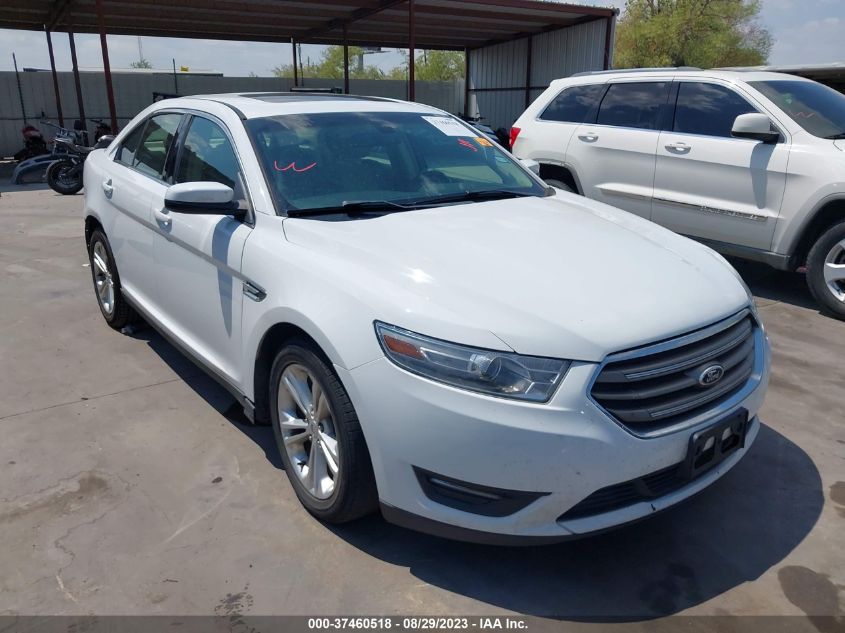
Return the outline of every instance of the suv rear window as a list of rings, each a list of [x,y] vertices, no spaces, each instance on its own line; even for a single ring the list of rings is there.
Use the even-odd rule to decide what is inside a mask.
[[[668,82],[627,82],[611,84],[599,108],[597,123],[605,125],[656,130],[659,126],[661,109],[665,105],[668,94]]]
[[[567,88],[557,95],[541,114],[540,119],[549,121],[581,123],[586,122],[588,117],[596,106],[605,88],[604,84],[593,84],[591,85],[575,86]]]

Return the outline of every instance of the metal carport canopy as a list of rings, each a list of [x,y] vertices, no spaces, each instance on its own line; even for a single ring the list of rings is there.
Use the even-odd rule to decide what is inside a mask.
[[[326,1],[258,0],[102,0],[104,28],[108,34],[280,42],[294,40],[303,43],[401,47],[409,47],[409,0],[330,0]],[[598,19],[611,19],[614,15],[613,9],[531,0],[413,0],[413,37],[416,48],[464,50],[523,37]],[[0,28],[99,33],[97,0],[4,0],[0,5]]]
[[[605,68],[609,62],[609,36],[616,13],[614,9],[532,0],[257,0],[4,0],[0,6],[0,28],[46,31],[60,122],[62,111],[50,32],[66,31],[69,35],[80,115],[84,127],[85,119],[73,34],[82,32],[99,33],[112,129],[117,127],[106,34],[166,37],[325,44],[338,44],[344,47],[344,91],[349,93],[349,63],[348,46],[352,45],[408,48],[411,61],[416,48],[470,50],[527,37],[529,52],[531,36],[597,20],[606,20],[608,28],[605,44]],[[414,63],[408,65],[408,100],[414,101]],[[298,86],[296,49],[293,45],[294,84]],[[525,75],[530,78],[530,51]],[[526,81],[526,96],[530,87]]]

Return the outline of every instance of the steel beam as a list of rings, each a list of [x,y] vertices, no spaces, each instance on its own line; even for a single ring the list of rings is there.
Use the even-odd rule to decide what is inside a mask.
[[[344,94],[350,94],[349,59],[349,51],[347,35],[347,26],[343,25],[343,64],[344,86]]]
[[[408,100],[412,102],[415,101],[415,0],[408,0],[408,15],[409,37],[409,62],[408,85]]]
[[[96,0],[99,32],[103,64],[106,87],[112,134],[116,134],[118,130],[115,104],[110,66],[106,33],[102,0]]]
[[[74,78],[77,100],[79,119],[81,121],[83,128],[87,130],[87,124],[85,115],[83,99],[77,59],[74,35],[72,28],[68,27],[69,44],[71,55],[72,67]]]
[[[58,120],[60,125],[64,127],[64,121],[58,80],[50,30],[45,29],[52,75]]]

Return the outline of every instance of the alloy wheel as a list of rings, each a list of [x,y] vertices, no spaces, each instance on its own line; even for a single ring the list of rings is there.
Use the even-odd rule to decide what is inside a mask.
[[[281,374],[278,392],[278,416],[282,438],[289,461],[307,492],[320,501],[330,498],[338,485],[340,476],[339,469],[340,460],[335,422],[325,390],[314,374],[301,364],[293,363],[285,368]]]
[[[115,305],[115,293],[114,280],[108,264],[109,259],[104,244],[100,241],[95,241],[92,251],[92,262],[95,286],[102,309],[108,316],[113,313]]]
[[[845,302],[845,238],[833,246],[826,257],[823,270],[825,282],[829,290],[838,301]]]

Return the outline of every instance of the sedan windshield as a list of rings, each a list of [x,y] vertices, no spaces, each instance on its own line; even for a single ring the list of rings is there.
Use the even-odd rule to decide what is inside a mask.
[[[807,132],[821,138],[841,138],[845,133],[845,95],[816,82],[788,80],[750,82],[750,85],[762,93],[786,113]]]
[[[343,112],[338,113],[294,114],[248,120],[246,124],[280,210],[291,213],[329,209],[383,210],[394,211],[434,204],[441,198],[444,204],[530,195],[546,196],[546,189],[506,152],[478,132],[451,116],[408,112]]]

